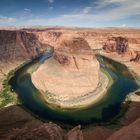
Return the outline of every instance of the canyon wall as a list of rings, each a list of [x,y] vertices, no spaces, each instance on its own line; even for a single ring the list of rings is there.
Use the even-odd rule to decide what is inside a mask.
[[[129,49],[135,51],[140,51],[140,34],[139,30],[131,29],[115,29],[90,29],[74,29],[70,30],[66,29],[45,30],[41,29],[42,30],[37,29],[33,30],[30,31],[30,29],[22,30],[18,29],[20,30],[0,30],[0,60],[4,60],[8,59],[12,60],[13,59],[17,60],[18,59],[25,59],[34,57],[41,53],[45,50],[48,45],[52,46],[56,48],[57,47],[59,42],[62,35],[71,35],[69,36],[77,35],[83,38],[88,42],[89,46],[93,49],[102,49],[102,47],[105,43],[106,42],[107,43],[108,38],[118,38],[119,36],[127,39],[129,45]]]
[[[33,58],[45,51],[48,46],[52,46],[55,48],[59,47],[58,44],[62,35],[67,34],[72,36],[77,35],[85,39],[88,43],[91,49],[101,49],[108,39],[114,37],[120,37],[127,38],[128,42],[129,50],[134,53],[132,55],[128,60],[132,59],[132,63],[134,63],[134,68],[139,63],[140,59],[140,53],[139,55],[140,47],[140,29],[115,29],[111,28],[103,29],[77,29],[79,28],[71,29],[49,29],[40,28],[31,30],[27,29],[24,30],[19,28],[19,29],[14,28],[12,29],[2,28],[0,31],[0,89],[2,89],[2,83],[5,78],[5,74],[6,74],[11,70],[15,68],[24,61],[28,59]],[[57,137],[57,139],[63,139],[60,134],[69,140],[73,139],[74,140],[83,140],[82,135],[79,127],[74,129],[67,133],[67,132],[58,126],[51,124],[45,124],[41,126],[34,126],[34,128],[25,128],[25,126],[30,126],[31,121],[34,125],[35,123],[28,117],[29,113],[25,113],[20,116],[17,115],[23,114],[16,109],[13,110],[13,107],[10,107],[10,109],[3,112],[1,109],[0,114],[1,125],[0,124],[1,131],[0,135],[6,134],[5,137],[9,136],[9,139],[14,139],[19,138],[23,135],[29,138],[33,137],[39,138],[40,134],[48,137],[53,139]],[[135,139],[140,139],[139,134],[139,129],[140,123],[139,118],[138,120],[128,125],[117,131],[116,129],[111,132],[107,130],[100,128],[101,129],[96,131],[92,130],[90,140],[93,140],[92,133],[95,137],[93,138],[106,139],[109,137],[109,140],[124,139],[124,140]],[[60,62],[64,63],[67,62],[67,58],[63,58],[59,57]],[[14,128],[18,128],[20,125],[20,129],[9,131]],[[23,116],[28,118],[20,120]],[[125,48],[123,52],[127,52]],[[10,131],[8,136],[7,128],[9,132]],[[110,54],[113,52],[109,52],[109,56]],[[124,58],[121,57],[121,59],[126,59]],[[11,117],[9,120],[9,116]],[[11,120],[11,124],[9,123]],[[34,121],[37,122],[37,120]]]
[[[18,60],[26,60],[30,58],[32,58],[39,55],[40,54],[46,49],[47,45],[42,44],[38,39],[36,34],[35,33],[31,33],[23,31],[9,31],[1,30],[0,33],[0,61],[13,60],[17,61]]]

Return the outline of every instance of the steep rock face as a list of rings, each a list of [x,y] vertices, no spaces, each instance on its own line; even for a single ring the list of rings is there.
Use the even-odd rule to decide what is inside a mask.
[[[13,56],[11,55],[14,54],[16,50],[15,49],[15,44],[16,36],[15,32],[9,31],[0,31],[0,60],[5,59],[6,60],[9,56],[10,60]]]
[[[83,138],[82,131],[81,131],[79,126],[76,127],[71,130],[67,133],[60,127],[59,126],[55,124],[50,122],[51,123],[46,123],[36,128],[28,128],[16,129],[10,132],[9,136],[8,136],[7,140],[29,140],[27,139],[34,140],[83,140]]]
[[[136,52],[135,55],[135,57],[129,60],[132,61],[139,63],[140,61],[140,52]]]
[[[31,33],[23,31],[9,31],[1,30],[0,33],[0,60],[11,60],[26,59],[31,58],[37,56],[41,53],[46,49],[47,45],[43,45],[43,44],[39,42],[37,36],[33,33]]]
[[[103,50],[104,50],[109,53],[110,52],[117,52],[119,54],[123,54],[127,52],[128,52],[129,48],[128,44],[128,40],[126,38],[120,37],[111,37],[113,38],[109,38],[105,44],[103,46]]]
[[[72,35],[66,35],[64,34],[59,40],[58,44],[58,48],[64,49],[63,50],[68,52],[71,53],[80,53],[78,52],[82,53],[83,50],[83,52],[86,51],[90,50],[90,47],[86,40],[81,37]]]
[[[62,34],[62,32],[56,31],[43,31],[41,32],[36,32],[37,37],[38,35],[38,40],[44,44],[48,44],[52,46],[56,46],[55,47],[57,46],[57,42],[58,38],[60,38]]]
[[[51,29],[43,28],[39,29],[39,28],[40,27],[36,28],[32,31],[29,30],[31,29],[21,30],[20,28],[17,30],[13,28],[12,30],[1,30],[6,28],[1,28],[0,33],[0,60],[5,60],[10,59],[8,60],[30,58],[35,56],[42,52],[47,47],[43,44],[48,44],[52,46],[57,47],[57,44],[59,44],[59,40],[63,34],[68,34],[72,36],[76,34],[83,38],[87,41],[91,48],[95,49],[98,48],[102,48],[102,47],[104,43],[104,48],[106,52],[110,52],[115,51],[120,54],[121,54],[128,50],[127,43],[127,39],[129,43],[129,48],[131,48],[135,50],[140,50],[140,44],[139,31],[132,30],[128,31],[123,29],[121,31],[117,29],[113,30],[114,29],[107,29],[79,30],[81,29],[73,30],[68,30],[64,29],[62,30],[58,29],[58,30],[54,29],[50,30]],[[117,37],[112,37],[111,39],[111,36],[119,36]],[[108,41],[105,40],[109,37]]]
[[[95,56],[91,50],[89,44],[88,45],[87,41],[80,37],[74,37],[64,36],[59,40],[57,48],[55,50],[54,54],[54,58],[61,64],[65,64],[70,65],[74,60],[75,66],[77,69],[78,67],[78,62],[76,60],[79,58],[75,56],[77,55],[78,57],[78,54],[83,55],[81,54],[86,55],[84,59],[84,55],[83,58],[83,60],[88,60],[87,55],[92,55],[94,59],[95,57]],[[71,55],[72,57],[69,56]]]
[[[66,135],[66,140],[84,140],[82,131],[79,129],[82,127],[78,126],[69,131]]]

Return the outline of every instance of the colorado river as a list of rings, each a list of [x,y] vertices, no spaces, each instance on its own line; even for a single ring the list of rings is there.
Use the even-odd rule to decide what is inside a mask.
[[[40,62],[40,59],[27,64],[15,72],[15,75],[11,79],[9,82],[11,85],[13,89],[19,96],[19,98],[24,106],[36,115],[46,120],[55,121],[62,123],[74,125],[81,124],[85,125],[86,124],[106,123],[110,121],[118,115],[121,109],[122,102],[123,102],[127,94],[131,92],[137,90],[138,86],[135,81],[130,75],[129,77],[129,71],[120,67],[120,71],[118,71],[117,67],[112,66],[115,65],[119,65],[115,62],[111,62],[110,64],[108,60],[108,65],[105,65],[105,64],[104,60],[107,58],[102,58],[102,62],[100,61],[101,65],[101,69],[106,72],[112,77],[113,83],[109,89],[107,89],[106,94],[99,102],[95,104],[85,108],[77,109],[73,109],[67,110],[59,108],[55,109],[46,103],[42,96],[32,83],[30,73],[32,73],[32,70],[36,69]],[[47,58],[49,59],[49,53]]]

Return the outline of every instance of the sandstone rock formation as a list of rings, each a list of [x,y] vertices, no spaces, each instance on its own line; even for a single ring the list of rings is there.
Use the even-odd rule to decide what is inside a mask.
[[[14,60],[15,61],[19,60],[23,60],[37,56],[45,50],[48,45],[43,45],[45,44],[40,43],[37,37],[34,33],[31,33],[23,31],[9,31],[1,30],[0,33],[0,61],[5,60]]]
[[[52,28],[42,27],[35,27],[23,29],[19,28],[11,27],[0,27],[0,85],[0,90],[2,87],[2,83],[5,78],[5,75],[12,69],[16,68],[19,64],[23,63],[23,60],[34,57],[45,50],[47,45],[48,44],[55,47],[59,44],[60,39],[63,34],[68,34],[72,36],[76,34],[77,35],[83,38],[88,42],[89,46],[93,49],[100,49],[105,43],[107,39],[113,36],[119,37],[120,36],[127,38],[129,44],[129,48],[134,51],[140,51],[140,29],[132,29],[124,28],[126,29],[113,28],[91,29],[82,29],[78,28],[72,29],[60,28],[57,30]],[[29,135],[29,132],[35,132],[37,133],[37,129],[41,128],[40,124],[44,123],[36,119],[27,112],[20,107],[15,107],[11,106],[10,108],[0,109],[0,139],[4,140],[8,137],[8,132],[13,128],[18,128],[14,134],[10,133],[10,137],[16,138],[15,137],[19,138],[19,135],[22,135],[20,128],[27,127],[24,131],[27,130],[25,136]],[[93,138],[97,140],[106,139],[111,135],[110,138],[111,140],[128,139],[126,140],[133,139],[139,139],[139,133],[140,135],[139,128],[140,124],[138,119],[136,122],[133,121],[140,117],[138,112],[139,110],[138,102],[137,101],[135,107],[138,107],[133,111],[128,114],[136,117],[129,118],[133,124],[129,124],[129,126],[124,127],[117,132],[114,132],[113,136],[111,131],[118,131],[115,129],[107,130],[107,132],[103,129],[99,128],[95,130],[91,130],[90,138],[88,133],[84,132],[85,134],[85,140],[90,139],[88,140],[93,140]],[[59,59],[53,59],[57,61],[60,60],[59,64],[67,66],[67,57],[61,58],[59,54]],[[122,49],[122,48],[117,50],[117,54],[124,52],[128,49]],[[135,54],[134,57],[136,62],[140,61],[139,60],[139,54]],[[136,70],[135,66],[139,63],[135,63],[134,64],[134,70]],[[113,54],[112,56],[108,53],[111,57],[111,58],[115,58]],[[60,130],[65,131],[59,128],[57,129],[60,133]],[[137,71],[140,73],[140,66]],[[54,132],[54,127],[50,127]],[[124,117],[127,121],[128,116]],[[43,125],[42,128],[45,129],[45,125]],[[42,136],[46,134],[41,132]],[[110,48],[107,52],[111,52]],[[18,62],[20,58],[21,62]],[[56,133],[55,136],[58,134],[55,130]],[[69,135],[71,139],[71,137],[73,136]],[[35,136],[38,136],[36,133]],[[130,60],[130,56],[128,60]],[[67,135],[64,131],[65,135]],[[34,136],[33,134],[30,135]],[[69,133],[70,134],[74,133]],[[80,134],[75,134],[78,135]],[[125,58],[124,59],[125,62]]]
[[[59,104],[60,106],[63,105],[63,102],[68,103],[79,97],[83,96],[95,90],[98,84],[99,80],[99,64],[95,56],[95,55],[90,48],[88,44],[83,38],[64,35],[59,39],[59,43],[55,49],[54,52],[53,58],[51,58],[45,61],[45,63],[40,66],[37,71],[35,71],[32,75],[32,81],[37,88],[41,91],[50,93],[50,96],[54,98],[55,96],[55,101],[60,103]]]
[[[118,139],[131,140],[131,139],[135,140],[139,140],[140,135],[139,130],[140,125],[140,121],[139,117],[140,117],[140,113],[136,112],[139,110],[140,104],[138,103],[134,106],[136,107],[133,111],[133,107],[131,108],[129,112],[131,116],[126,116],[127,119],[130,119],[128,124],[127,122],[124,127],[116,129],[117,128],[111,128],[101,127],[99,126],[94,129],[90,129],[85,131],[80,129],[80,125],[76,127],[71,130],[67,131],[61,128],[57,125],[53,123],[44,123],[39,120],[36,119],[27,112],[18,106],[10,107],[3,109],[0,110],[0,139],[3,140],[25,140],[29,139],[34,140],[45,140],[43,139],[52,140],[50,139],[57,140],[61,139],[64,140],[94,140],[92,139],[101,140],[114,140]],[[135,115],[135,113],[138,114],[137,117]],[[134,118],[133,119],[133,115],[135,116]]]
[[[11,130],[16,128],[19,129],[26,127],[28,127],[28,129],[32,129],[38,127],[44,123],[42,122],[23,109],[22,107],[18,106],[10,106],[8,107],[7,107],[0,109],[0,140],[5,140],[7,138],[8,134]]]
[[[132,61],[139,63],[140,61],[140,52],[136,52],[135,55],[135,57],[129,60]]]
[[[127,40],[129,44],[129,48],[135,51],[136,51],[140,50],[140,45],[139,30],[129,29],[85,29],[87,30],[83,29],[68,30],[64,28],[60,29],[50,28],[44,27],[31,27],[33,28],[28,28],[23,30],[22,28],[6,28],[0,28],[0,56],[0,60],[4,60],[8,59],[12,60],[13,59],[22,59],[31,58],[36,56],[44,51],[48,45],[50,45],[56,48],[58,43],[59,45],[59,41],[63,35],[63,34],[67,34],[71,36],[76,35],[85,39],[93,50],[94,49],[102,48],[102,46],[106,44],[110,44],[111,47],[113,42],[117,42],[118,46],[120,46],[120,42],[122,44],[124,44],[117,48],[117,52],[120,53],[126,51],[127,46]],[[106,51],[114,51],[112,46],[111,48],[106,48]],[[116,36],[115,38],[113,37],[112,39],[112,36]],[[125,38],[127,38],[126,42],[124,37]],[[107,38],[109,40],[106,42]],[[126,46],[126,47],[122,47],[122,46]]]
[[[37,37],[38,35],[38,39],[41,43],[45,44],[48,44],[55,47],[57,46],[57,41],[61,36],[63,33],[60,31],[55,31],[51,30],[53,31],[46,31],[36,32]]]
[[[27,139],[34,140],[44,140],[42,139],[46,140],[44,139],[51,140],[63,140],[64,136],[64,132],[58,125],[51,123],[48,123],[44,124],[36,128],[30,129],[32,128],[27,128],[27,127],[20,129],[14,129],[10,134],[9,138],[6,139],[13,140],[11,139],[18,140],[29,140]]]
[[[125,140],[139,140],[140,138],[140,119],[137,119],[136,121],[125,127],[123,127],[108,138],[107,140],[120,140],[118,139]]]
[[[67,133],[65,137],[66,139],[67,140],[84,140],[82,130],[81,132],[81,128],[82,127],[78,126],[76,127],[75,127]]]
[[[91,50],[89,45],[83,38],[79,37],[73,37],[65,35],[59,39],[57,47],[55,50],[54,55],[54,59],[56,59],[60,64],[64,64],[66,63],[68,64],[73,63],[69,56],[69,55],[73,56],[73,58],[75,62],[75,67],[78,68],[77,62],[76,61],[76,57],[75,59],[74,55],[83,55],[81,54],[86,55],[93,55],[93,59],[95,58],[96,60],[95,56]]]
[[[103,48],[106,52],[110,53],[108,52],[117,52],[119,54],[123,54],[127,52],[128,52],[129,48],[128,44],[128,40],[126,38],[122,37],[112,37],[111,39],[110,37],[104,45]]]
[[[68,132],[66,132],[61,128],[57,125],[53,123],[49,122],[51,123],[46,123],[36,128],[27,128],[27,127],[20,129],[15,129],[8,134],[9,135],[8,138],[5,139],[10,140],[30,140],[28,139],[33,140],[84,140],[83,137],[82,131],[81,131],[79,126],[78,126],[74,128]]]

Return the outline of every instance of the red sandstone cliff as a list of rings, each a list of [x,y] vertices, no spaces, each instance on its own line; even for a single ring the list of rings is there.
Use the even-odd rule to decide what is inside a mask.
[[[37,56],[41,53],[46,49],[47,45],[45,45],[40,42],[39,41],[36,35],[36,34],[23,31],[9,31],[1,30],[0,33],[0,60],[21,60],[31,58]]]
[[[41,28],[41,30],[37,29],[32,30],[31,32],[30,29],[22,30],[0,30],[0,60],[4,60],[8,59],[12,60],[13,59],[22,59],[34,57],[42,52],[46,49],[47,44],[56,47],[60,40],[59,40],[63,34],[66,34],[71,36],[76,35],[77,35],[85,39],[88,43],[91,48],[94,49],[102,48],[103,44],[104,45],[104,49],[108,52],[117,51],[117,53],[121,54],[129,50],[140,51],[140,35],[138,31],[134,30],[123,30],[115,29],[117,30],[109,29],[98,29],[85,30],[79,29],[71,30],[63,29],[53,30],[49,30]],[[116,37],[111,37],[114,36]]]

